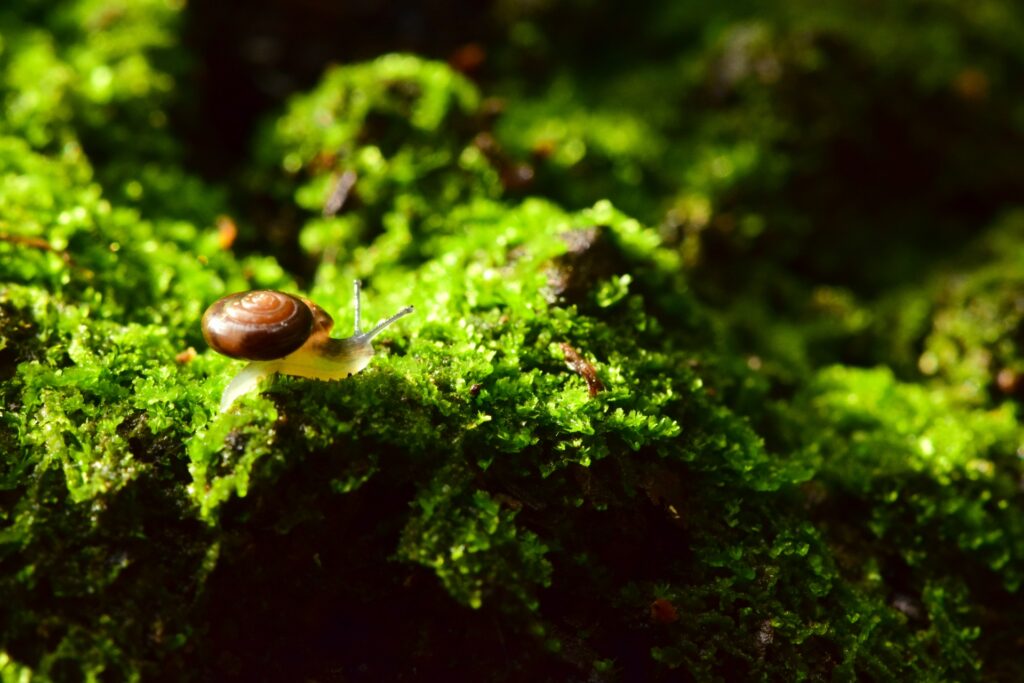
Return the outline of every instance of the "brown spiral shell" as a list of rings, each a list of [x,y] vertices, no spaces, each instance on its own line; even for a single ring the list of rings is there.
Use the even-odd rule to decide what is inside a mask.
[[[202,320],[202,334],[211,348],[228,357],[251,360],[270,360],[284,357],[301,347],[313,331],[314,323],[321,328],[321,324],[308,302],[295,296],[272,290],[255,290],[229,295],[218,300],[207,309]]]

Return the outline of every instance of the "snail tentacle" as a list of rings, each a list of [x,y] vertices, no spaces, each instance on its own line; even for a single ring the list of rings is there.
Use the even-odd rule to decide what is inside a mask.
[[[361,335],[361,305],[360,301],[361,287],[361,282],[359,279],[355,279],[353,284],[354,288],[354,335],[358,336]]]
[[[389,326],[399,319],[414,312],[414,306],[407,306],[388,318],[382,321],[370,330],[364,333],[360,333],[357,327],[356,335],[362,339],[364,339],[368,342]]]

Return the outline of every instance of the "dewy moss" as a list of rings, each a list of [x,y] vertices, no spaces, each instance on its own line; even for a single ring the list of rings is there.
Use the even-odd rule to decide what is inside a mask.
[[[3,10],[0,91],[9,113],[0,128],[0,680],[298,679],[427,677],[482,680],[1018,680],[1023,672],[1013,653],[1024,627],[1018,343],[1019,217],[1008,211],[965,258],[935,266],[914,253],[916,220],[938,229],[929,196],[918,196],[925,218],[884,214],[877,235],[867,219],[832,245],[832,223],[865,219],[863,202],[836,213],[842,182],[830,160],[870,112],[891,123],[925,101],[954,107],[940,86],[968,66],[968,56],[909,39],[893,62],[875,55],[871,36],[914,34],[898,8],[869,19],[843,9],[748,21],[702,9],[665,15],[640,5],[630,21],[655,44],[668,28],[719,26],[704,44],[687,42],[664,67],[639,69],[629,53],[599,78],[584,77],[592,50],[572,32],[522,23],[495,63],[525,63],[562,45],[569,59],[545,90],[523,88],[506,72],[507,114],[446,65],[402,54],[335,68],[266,123],[235,187],[303,211],[295,242],[314,266],[298,283],[273,257],[237,255],[217,224],[223,214],[251,233],[257,225],[181,167],[182,147],[165,123],[183,61],[175,3],[87,0]],[[351,324],[351,282],[364,279],[376,314],[417,306],[364,372],[342,383],[281,377],[220,413],[218,402],[236,367],[204,346],[199,322],[206,305],[231,292],[262,288],[298,292]],[[893,246],[915,277],[879,259],[878,279],[839,267],[821,281],[807,274],[845,255],[877,252],[882,228],[910,221]],[[993,59],[1010,44],[991,23],[928,15],[940,29],[971,34]],[[857,77],[864,87],[840,113],[822,103],[822,74]],[[347,173],[357,177],[342,211],[321,210]],[[893,91],[901,107],[875,113],[862,93]],[[959,130],[1003,123],[966,106]],[[895,212],[871,173],[857,186]],[[992,84],[998,112],[1021,104]],[[977,198],[959,175],[941,186]],[[660,222],[656,231],[615,206]]]

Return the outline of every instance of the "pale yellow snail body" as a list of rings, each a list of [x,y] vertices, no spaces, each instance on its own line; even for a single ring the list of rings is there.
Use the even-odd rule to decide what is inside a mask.
[[[321,380],[335,380],[347,378],[365,368],[374,354],[371,342],[374,337],[397,320],[413,312],[413,306],[406,307],[366,332],[361,331],[360,310],[360,282],[354,282],[355,298],[355,334],[342,340],[329,337],[334,321],[323,309],[306,299],[271,290],[257,290],[229,295],[212,304],[204,314],[202,321],[203,335],[210,347],[223,355],[251,361],[228,385],[221,398],[220,409],[223,413],[241,396],[256,389],[261,380],[277,373]]]

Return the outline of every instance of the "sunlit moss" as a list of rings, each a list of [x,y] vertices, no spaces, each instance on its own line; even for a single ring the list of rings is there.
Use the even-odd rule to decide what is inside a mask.
[[[926,9],[926,33],[907,32],[913,14],[893,9],[876,30],[855,10],[804,12],[793,2],[760,19],[732,10],[639,7],[631,18],[670,58],[653,67],[611,58],[593,79],[567,65],[538,89],[501,75],[505,107],[443,63],[401,54],[329,69],[315,88],[290,100],[256,135],[252,163],[233,190],[258,192],[296,217],[295,254],[235,254],[227,194],[188,174],[166,115],[187,53],[179,44],[180,3],[89,1],[43,11],[33,3],[1,14],[0,91],[8,114],[0,126],[0,671],[2,681],[189,679],[256,671],[292,659],[261,652],[283,626],[299,635],[286,654],[324,638],[330,652],[379,642],[401,670],[504,679],[785,680],[1016,680],[1024,533],[1020,501],[1019,216],[1007,212],[962,259],[943,259],[932,228],[963,236],[965,228],[930,196],[890,197],[868,172],[852,205],[832,154],[862,150],[860,124],[884,105],[881,120],[908,121],[936,101],[969,131],[984,129],[979,96],[1016,106],[989,65],[1012,45],[1014,7]],[[364,279],[363,319],[417,307],[378,340],[368,369],[339,383],[276,376],[225,413],[218,412],[219,394],[241,364],[207,350],[198,331],[202,310],[223,293],[255,287],[300,290],[336,317],[336,337],[352,330],[351,281]],[[506,60],[562,44],[571,55],[577,36],[553,34],[539,11],[516,22]],[[939,174],[942,190],[985,199],[983,182]],[[957,159],[976,159],[970,134],[951,141]],[[365,662],[361,653],[324,655],[330,667]],[[909,226],[889,252],[884,231],[905,218]],[[233,662],[229,644],[244,641],[249,661]],[[985,178],[1001,178],[1006,168],[995,153]],[[280,265],[290,259],[308,269],[299,277]],[[922,150],[944,135],[925,131]]]

